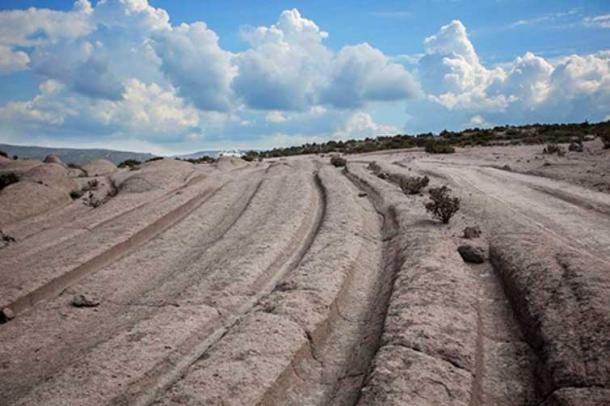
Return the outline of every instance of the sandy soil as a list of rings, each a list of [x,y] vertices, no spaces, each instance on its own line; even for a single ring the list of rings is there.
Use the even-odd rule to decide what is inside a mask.
[[[327,158],[308,156],[249,163],[229,158],[208,166],[162,159],[144,164],[134,170],[113,168],[101,161],[85,166],[87,173],[69,171],[58,162],[31,164],[0,162],[23,173],[22,180],[0,192],[0,203],[12,201],[20,215],[3,219],[2,232],[15,238],[0,247],[0,306],[4,323],[0,327],[0,403],[22,405],[281,405],[605,405],[610,397],[610,194],[601,191],[610,154],[592,141],[582,152],[554,158],[539,154],[539,147],[468,148],[451,155],[429,155],[417,150],[349,156],[346,170],[330,166]],[[448,185],[461,200],[461,209],[448,226],[435,221],[425,211],[426,194],[406,196],[392,180],[399,176],[430,176],[430,187]],[[92,180],[96,186],[78,198],[52,201],[40,208],[12,189],[19,184],[45,186],[67,197],[72,189],[91,189]],[[466,263],[456,249],[466,243],[483,249],[485,261],[479,264]],[[475,239],[463,239],[462,229],[477,225],[483,234]],[[373,160],[392,178],[381,179],[367,167]]]

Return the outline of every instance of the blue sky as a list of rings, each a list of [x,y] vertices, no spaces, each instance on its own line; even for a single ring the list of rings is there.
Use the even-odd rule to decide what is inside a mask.
[[[221,1],[173,0],[42,1],[0,1],[0,142],[58,146],[100,146],[169,153],[211,148],[262,148],[337,139],[534,122],[598,121],[610,118],[610,3],[606,1],[444,0],[412,1]]]

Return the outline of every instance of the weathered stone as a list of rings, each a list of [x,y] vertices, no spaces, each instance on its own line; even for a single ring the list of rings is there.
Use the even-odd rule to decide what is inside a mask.
[[[95,307],[99,305],[100,304],[99,300],[88,295],[82,294],[78,294],[73,297],[71,304],[75,307]]]
[[[15,316],[14,312],[9,308],[7,306],[0,311],[0,323],[2,323],[13,319]]]
[[[483,263],[485,260],[485,250],[481,247],[469,245],[463,245],[458,247],[458,251],[464,261],[470,263]]]
[[[480,237],[481,233],[480,227],[476,226],[470,227],[471,226],[464,228],[463,234],[463,238],[470,239],[476,238]]]

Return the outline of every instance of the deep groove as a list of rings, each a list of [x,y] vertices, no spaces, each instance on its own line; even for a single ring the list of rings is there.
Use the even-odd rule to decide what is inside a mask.
[[[375,209],[382,216],[382,266],[385,274],[384,276],[386,280],[380,287],[381,296],[378,302],[381,319],[375,332],[374,346],[371,354],[371,358],[367,361],[367,365],[363,380],[361,382],[361,389],[367,382],[372,369],[372,362],[375,358],[380,347],[381,339],[386,320],[388,308],[393,291],[396,278],[403,261],[400,257],[400,253],[399,246],[393,241],[398,232],[398,223],[395,210],[392,206],[388,207],[384,206],[378,193],[364,181],[346,170],[343,172],[349,180],[357,187],[367,193],[367,197]],[[360,390],[354,404],[358,404],[361,398],[362,393]]]
[[[126,240],[115,245],[73,269],[64,273],[5,306],[16,315],[32,307],[39,301],[55,296],[60,293],[71,284],[86,275],[91,274],[116,261],[135,249],[150,241],[163,232],[177,224],[212,197],[223,188],[224,184],[214,189],[209,189],[192,198],[182,205],[171,211],[144,228],[137,232]]]
[[[218,326],[201,341],[190,348],[187,354],[182,354],[178,360],[167,366],[162,365],[153,370],[169,369],[156,376],[145,376],[130,387],[129,391],[114,398],[110,404],[150,405],[165,391],[185,375],[189,367],[198,361],[204,361],[212,348],[244,317],[267,295],[273,291],[279,280],[299,265],[313,243],[326,215],[326,191],[316,170],[314,174],[314,182],[318,197],[318,202],[315,219],[300,249],[292,253],[292,258],[277,257],[263,275],[272,274],[266,277],[266,281],[256,281],[254,285],[260,285],[251,299],[242,304],[236,311],[229,315],[223,315]],[[161,364],[167,364],[167,360],[163,360]],[[153,383],[145,384],[147,379]],[[141,385],[145,386],[143,391]]]

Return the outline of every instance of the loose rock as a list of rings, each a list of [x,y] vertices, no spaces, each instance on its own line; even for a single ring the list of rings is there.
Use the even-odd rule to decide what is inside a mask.
[[[15,316],[14,312],[9,308],[5,307],[0,312],[0,323],[3,323],[13,319]]]
[[[99,300],[88,295],[80,294],[78,294],[73,297],[71,304],[75,307],[95,307],[99,305],[100,304]]]
[[[476,238],[480,237],[481,233],[480,227],[476,226],[470,227],[471,226],[467,227],[463,230],[463,238],[470,239]]]
[[[470,263],[483,263],[485,260],[485,252],[483,248],[475,246],[469,245],[463,245],[458,247],[458,251],[464,261]]]

